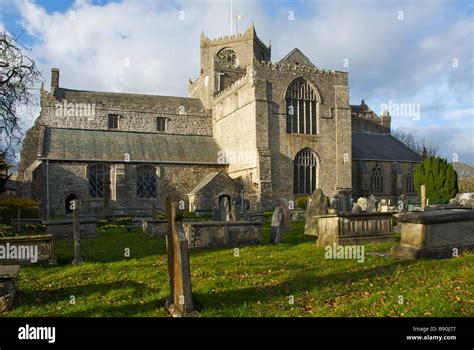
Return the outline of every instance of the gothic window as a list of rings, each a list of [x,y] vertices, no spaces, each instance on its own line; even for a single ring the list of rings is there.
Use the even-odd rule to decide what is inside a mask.
[[[383,193],[383,179],[382,170],[379,164],[377,162],[375,166],[372,170],[371,173],[370,184],[370,188],[372,193],[377,194]]]
[[[136,184],[137,186],[137,197],[142,198],[156,198],[156,180],[155,167],[146,165],[144,166],[140,166],[136,168],[137,176]]]
[[[108,128],[111,129],[118,129],[118,122],[119,116],[116,114],[109,114],[108,117]]]
[[[414,169],[412,166],[408,171],[406,177],[406,189],[405,187],[406,193],[413,193],[415,192],[414,183]]]
[[[309,148],[304,148],[298,152],[295,158],[294,163],[294,194],[312,194],[316,188],[317,155]]]
[[[317,109],[316,93],[310,84],[303,78],[298,78],[289,85],[286,94],[286,107],[287,129],[287,133],[316,134],[317,127],[316,122],[316,107]]]
[[[217,53],[217,60],[218,62],[223,64],[226,66],[234,67],[234,68],[238,66],[238,62],[236,53],[233,49],[229,48],[224,48]]]
[[[110,185],[110,170],[108,166],[103,164],[94,164],[96,165],[89,166],[88,169],[89,189],[89,193],[92,198],[103,198],[110,195],[109,187]]]
[[[166,118],[164,117],[157,117],[157,131],[166,131]]]

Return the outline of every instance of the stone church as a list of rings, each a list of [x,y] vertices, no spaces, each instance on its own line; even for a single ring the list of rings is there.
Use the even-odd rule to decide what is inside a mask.
[[[68,203],[73,199],[80,199],[83,213],[99,214],[109,209],[117,213],[148,213],[152,210],[165,208],[166,195],[177,195],[189,210],[208,212],[222,203],[243,196],[254,210],[271,210],[278,198],[292,199],[309,195],[318,187],[329,195],[336,189],[351,189],[354,198],[372,193],[379,198],[395,198],[401,194],[414,195],[413,180],[414,167],[423,159],[390,135],[391,118],[386,111],[379,117],[362,101],[360,105],[349,105],[348,73],[317,68],[298,48],[277,62],[271,62],[271,47],[259,40],[253,25],[243,33],[212,40],[202,34],[200,38],[201,65],[198,79],[189,82],[189,97],[180,97],[73,90],[59,86],[59,69],[52,68],[50,91],[41,88],[41,112],[34,125],[26,134],[19,167],[20,195],[37,199],[44,214],[63,215],[69,211]]]

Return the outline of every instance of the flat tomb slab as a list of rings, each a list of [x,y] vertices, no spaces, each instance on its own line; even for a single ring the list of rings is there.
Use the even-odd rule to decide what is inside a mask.
[[[461,251],[474,248],[474,210],[464,209],[455,209],[453,210],[443,210],[418,213],[414,216],[405,216],[400,219],[402,223],[401,236],[401,241],[399,245],[392,248],[391,254],[395,256],[408,259],[453,257],[455,253],[460,253]]]
[[[226,247],[232,247],[261,244],[261,222],[241,221],[229,222],[211,221],[209,222],[183,222],[183,228],[190,248]]]

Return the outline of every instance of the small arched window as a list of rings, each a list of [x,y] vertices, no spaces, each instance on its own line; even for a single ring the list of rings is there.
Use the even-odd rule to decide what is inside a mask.
[[[375,167],[373,168],[371,172],[370,185],[371,192],[375,194],[379,194],[383,193],[383,177],[382,168],[381,168],[379,163],[376,163]]]
[[[317,163],[317,157],[314,151],[308,148],[304,148],[298,152],[294,160],[294,194],[311,194],[315,191],[316,187]]]
[[[286,102],[287,133],[313,134],[317,134],[317,121],[316,117],[317,107],[317,95],[313,88],[305,79],[300,77],[294,80],[287,89],[285,98]]]
[[[217,62],[230,67],[237,67],[238,65],[238,61],[236,53],[232,48],[222,48],[217,54]]]
[[[136,192],[138,198],[156,198],[156,176],[155,167],[148,165],[143,165],[145,166],[140,166],[136,168],[136,175],[137,173],[136,182]]]
[[[108,165],[102,164],[96,164],[88,167],[89,192],[90,196],[93,198],[103,198],[106,196],[110,196],[110,169]]]
[[[412,167],[407,171],[406,176],[406,189],[405,187],[406,193],[413,193],[415,192],[414,181],[414,168]]]

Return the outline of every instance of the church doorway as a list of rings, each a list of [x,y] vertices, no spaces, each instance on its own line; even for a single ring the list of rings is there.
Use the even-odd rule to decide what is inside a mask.
[[[65,210],[66,214],[72,214],[73,210],[72,212],[71,206],[71,202],[78,199],[78,198],[75,194],[71,193],[66,197],[65,204]]]
[[[221,195],[219,198],[219,207],[221,215],[221,220],[224,221],[230,221],[231,213],[231,201],[230,196],[226,195]]]

